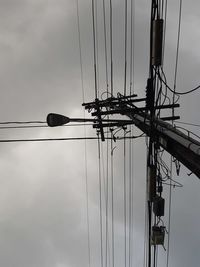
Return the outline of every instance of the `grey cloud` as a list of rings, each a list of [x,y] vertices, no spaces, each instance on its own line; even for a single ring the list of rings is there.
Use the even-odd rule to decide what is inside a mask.
[[[87,266],[87,242],[85,200],[84,159],[84,143],[60,143],[1,145],[0,178],[0,247],[0,262],[3,267],[56,267]],[[53,111],[73,115],[82,116],[79,56],[75,1],[16,1],[0,1],[0,62],[1,98],[0,113],[1,120],[44,119],[47,113]],[[198,181],[191,177],[187,180],[186,170],[182,169],[180,181],[184,182],[186,188],[177,190],[174,196],[175,202],[172,220],[171,253],[171,264],[178,267],[190,262],[195,266],[199,256],[194,248],[198,246],[199,236],[186,227],[191,223],[194,229],[198,229]],[[134,153],[134,254],[133,262],[138,266],[142,266],[143,254],[145,180],[145,167],[146,157],[144,140],[135,140]],[[149,19],[150,1],[136,1],[135,44],[135,90],[139,95],[143,95],[148,73]],[[99,231],[97,147],[96,143],[88,144],[88,166],[89,198],[92,262],[95,266],[100,263],[99,252]],[[83,58],[84,82],[86,93],[86,100],[92,100],[94,96],[94,86],[90,1],[79,1],[80,6],[81,35]],[[118,144],[115,153],[115,206],[116,255],[119,265],[123,260],[123,206],[121,201],[123,196],[123,170],[121,152],[122,146]],[[115,92],[122,90],[123,84],[123,54],[124,44],[123,19],[120,15],[123,9],[123,1],[113,1],[114,21],[114,62]],[[180,76],[178,76],[178,89],[190,87],[190,80],[198,82],[198,68],[199,60],[187,44],[180,48]],[[1,132],[1,138],[16,137],[72,136],[83,135],[84,130],[58,129],[21,132],[17,131]],[[173,70],[175,50],[173,23],[169,23],[168,35],[166,47],[166,69],[170,85],[173,80]],[[180,111],[183,119],[198,121],[198,98],[193,97],[181,100],[183,107]],[[105,78],[103,42],[99,45],[100,81],[101,92],[105,91]],[[192,1],[192,3],[184,3],[183,21],[189,11],[197,18],[198,1]],[[177,10],[179,5],[170,2],[169,11]],[[175,12],[167,19],[172,22],[177,20],[177,12]],[[163,265],[167,255],[161,252],[160,261]],[[99,30],[99,41],[102,37],[102,21]],[[183,38],[187,38],[187,33],[183,31]],[[186,108],[190,102],[190,113]],[[184,236],[190,245],[184,242]],[[89,129],[88,134],[95,133]],[[182,203],[187,196],[187,202]]]

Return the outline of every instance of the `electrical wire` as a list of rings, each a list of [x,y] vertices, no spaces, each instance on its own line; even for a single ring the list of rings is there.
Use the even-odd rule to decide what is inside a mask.
[[[107,97],[108,99],[109,89],[108,74],[108,60],[107,45],[107,34],[106,19],[106,13],[105,4],[105,0],[103,0],[103,13],[104,29],[104,43],[105,57],[105,61],[106,69],[105,67],[106,79],[106,85]]]
[[[200,139],[200,135],[198,135],[187,129],[183,127],[177,126],[176,127],[177,129],[181,129],[187,132],[188,137],[191,137],[192,134],[193,136],[198,138],[199,139]]]
[[[95,0],[95,24],[96,30],[95,28],[96,36],[96,65],[97,69],[96,67],[97,71],[97,96],[99,99],[99,87],[100,89],[99,82],[99,44],[98,29],[98,11],[97,13],[98,7],[98,2],[100,1]]]
[[[169,184],[165,182],[161,183],[167,185],[168,185],[174,188],[177,187],[181,188],[184,186],[182,184],[172,179],[172,181],[174,184],[171,183]]]
[[[84,155],[85,173],[85,184],[86,202],[86,215],[87,233],[87,239],[88,257],[88,266],[90,267],[91,265],[91,257],[90,238],[90,229],[89,210],[89,198],[88,181],[88,177],[87,150],[87,141],[85,138],[84,147]],[[85,100],[85,95],[83,79],[83,63],[82,58],[81,39],[80,23],[79,8],[79,0],[76,1],[77,7],[77,25],[78,31],[79,49],[80,68],[81,74],[81,81],[82,97],[82,101],[84,104]],[[86,139],[86,124],[84,124],[84,136]],[[83,112],[84,120],[85,118],[85,108]]]
[[[200,85],[198,85],[198,86],[192,89],[185,92],[175,92],[175,94],[180,95],[186,95],[191,93],[199,89],[200,89]],[[169,89],[169,88],[168,87],[168,89]]]
[[[190,126],[199,127],[200,127],[200,124],[188,123],[189,122],[176,121],[176,124],[181,124]]]
[[[98,140],[98,138],[96,137],[71,137],[67,138],[43,138],[27,139],[0,139],[0,143],[8,143],[25,142],[43,142],[60,141],[73,141],[90,140]],[[111,139],[110,137],[109,139]]]
[[[126,239],[127,235],[127,231],[126,233],[127,226],[127,222],[126,218],[127,220],[126,209],[127,203],[126,199],[127,201],[126,186],[126,140],[124,139],[123,147],[124,149],[123,153],[124,152],[123,156],[124,160],[123,164],[124,166],[123,165],[124,171],[124,193],[123,191],[124,197],[124,256],[125,264],[124,266],[126,267],[127,265],[127,237]],[[126,134],[124,130],[124,136],[125,138],[125,134]]]
[[[87,148],[86,139],[85,141],[85,182],[86,198],[86,208],[87,224],[87,234],[88,250],[88,255],[89,267],[91,266],[91,256],[90,239],[90,228],[89,211],[89,198],[88,181],[88,176],[87,159]]]
[[[169,92],[170,91],[176,95],[182,96],[180,95],[186,95],[191,93],[199,89],[200,89],[200,85],[199,85],[196,87],[190,90],[183,92],[179,92],[175,91],[169,87],[169,86],[165,80],[163,80],[163,79],[159,73],[158,71],[157,73],[159,76],[160,80],[164,83],[167,88],[168,90],[169,88]],[[164,72],[162,69],[163,73],[164,73]]]
[[[162,94],[164,98],[162,104],[163,106],[165,103],[167,99],[168,101],[168,103],[171,104],[171,101],[169,97],[168,96],[168,91],[166,85],[165,88],[165,92],[164,94],[162,90],[161,93]],[[161,82],[162,84],[162,81]]]
[[[131,138],[129,141],[129,236],[128,247],[129,245],[128,252],[128,256],[129,254],[128,261],[129,267],[131,267],[132,263],[133,255],[132,257],[133,235],[133,150],[133,143]],[[129,91],[130,97],[134,92],[134,55],[135,49],[134,51],[135,45],[134,47],[135,35],[135,7],[135,0],[131,0],[130,3],[131,14],[130,23],[130,74],[130,87]],[[129,137],[133,135],[133,128],[134,127],[130,126],[130,130]]]
[[[168,211],[169,215],[168,220],[168,233],[167,248],[167,259],[166,266],[168,267],[169,265],[170,248],[170,240],[171,224],[171,215],[172,199],[172,182],[170,178],[169,195],[169,207]],[[170,176],[172,179],[172,157],[171,155],[170,170]]]
[[[104,32],[104,42],[105,58],[105,62],[106,68],[105,66],[106,82],[106,92],[104,92],[101,94],[101,98],[102,98],[104,93],[106,93],[108,99],[109,94],[110,94],[109,90],[108,71],[108,61],[107,42],[107,32],[106,19],[106,15],[105,0],[103,0],[103,14]],[[106,255],[105,256],[105,266],[107,267],[108,259],[108,192],[109,194],[108,187],[108,141],[107,139],[107,144],[106,155],[107,159],[106,174],[106,197],[105,201],[106,209],[106,227],[105,225],[106,230],[104,231],[106,231],[105,235],[106,235],[105,239],[106,244],[105,251]],[[109,116],[107,116],[107,119],[109,119]],[[108,138],[108,134],[107,132],[107,136]]]
[[[164,10],[164,0],[162,0],[161,3],[161,18],[163,18]]]
[[[115,235],[114,226],[114,163],[113,159],[114,155],[114,151],[115,147],[113,149],[113,137],[111,140],[111,222],[112,238],[112,267],[115,267],[115,244],[114,233]],[[111,133],[112,135],[112,132]]]
[[[130,41],[130,95],[134,92],[134,88],[133,87],[133,91],[132,93],[132,91],[134,76],[134,49],[135,45],[134,47],[135,36],[134,32],[135,28],[134,25],[135,25],[134,21],[135,15],[134,17],[135,13],[135,0],[131,0],[131,23],[130,32],[131,30],[130,36],[131,34]]]
[[[166,40],[166,35],[167,23],[166,25],[167,18],[168,4],[168,0],[165,0],[165,8],[164,23],[164,27],[163,34],[164,32],[163,37],[163,44],[162,59],[162,65],[164,65],[165,48]]]
[[[133,233],[133,167],[133,143],[131,139],[129,141],[129,267],[131,267],[132,263],[132,245],[133,241],[132,237]],[[133,127],[131,127],[130,133],[130,137],[133,133]]]
[[[132,250],[133,242],[133,170],[133,153],[132,148],[133,150],[133,143],[131,138],[129,141],[129,236],[128,247],[129,245],[128,252],[128,256],[129,254],[128,261],[128,266],[131,267],[132,265],[133,254]],[[135,45],[134,47],[135,35],[135,31],[134,33],[135,27],[135,19],[135,0],[131,0],[130,6],[131,10],[130,27],[130,89],[129,93],[131,96],[134,92],[134,52]],[[130,131],[129,136],[133,136],[133,128],[134,127],[130,126]]]
[[[45,124],[48,122],[44,121],[39,121],[35,120],[37,121],[10,121],[0,122],[0,125],[11,124]]]
[[[173,102],[174,105],[175,101],[175,96],[176,94],[180,95],[187,94],[190,92],[178,93],[177,94],[176,90],[177,77],[178,67],[179,52],[180,40],[181,24],[182,6],[182,0],[180,0],[179,11],[178,31],[177,44],[176,57],[175,68],[174,79]],[[169,208],[168,229],[168,233],[167,252],[167,267],[169,266],[170,247],[170,242],[171,224],[171,216],[172,198],[172,171],[173,171],[172,167],[173,159],[171,155],[170,170],[170,178],[169,201]],[[174,116],[174,107],[172,110],[172,116]],[[172,126],[174,123],[175,122],[172,122]]]
[[[173,105],[175,102],[175,97],[176,91],[177,79],[178,67],[179,53],[180,41],[181,25],[182,9],[182,0],[180,0],[179,14],[178,29],[177,43],[176,54],[175,66],[174,79],[174,85],[173,92],[174,90],[173,99]],[[174,116],[174,108],[172,108],[172,116]]]
[[[166,76],[164,72],[162,67],[161,67],[159,71],[159,75],[157,76],[161,77],[160,70],[161,70],[161,72],[165,82],[164,85],[165,83],[166,91],[168,89]],[[174,103],[177,103],[180,97],[180,95],[177,95],[177,98]],[[174,93],[174,91],[170,88],[172,91],[170,92]],[[161,78],[161,82],[163,82],[163,79]],[[169,100],[169,103],[171,103],[171,100]],[[167,96],[167,91],[166,94]],[[169,98],[168,96],[167,98]]]
[[[113,97],[113,31],[112,26],[113,28],[112,18],[113,14],[112,16],[112,0],[110,0],[110,56],[111,72],[110,70],[111,74],[111,94]]]
[[[104,228],[105,228],[105,267],[107,267],[108,257],[108,235],[107,218],[107,213],[108,215],[107,207],[108,199],[107,201],[108,191],[107,192],[108,187],[107,178],[105,174],[105,170],[104,153],[104,149],[103,142],[101,142],[101,149],[100,151],[101,155],[102,177],[103,182],[102,191],[102,196],[104,192],[105,204],[105,227],[102,226],[102,233]],[[103,196],[102,198],[102,215],[103,213]],[[102,217],[102,221],[103,223],[103,219]]]
[[[158,249],[159,249],[157,245],[156,250],[156,260],[155,267],[159,266],[158,265]]]
[[[127,13],[127,0],[125,0],[125,39],[124,41],[125,45],[124,60],[124,96],[126,96],[126,88],[127,72],[127,18],[128,20]]]
[[[100,266],[103,267],[103,230],[102,213],[102,190],[101,173],[101,153],[100,144],[99,133],[98,135],[98,170],[99,186],[99,212],[100,234]]]
[[[5,126],[1,127],[0,125],[0,130],[15,129],[25,129],[40,128],[47,128],[52,130],[52,128],[46,125],[33,125],[29,126]],[[72,124],[62,125],[58,127],[78,127],[82,126],[80,127],[85,126],[83,127],[88,126],[93,126],[93,124],[85,124],[82,123],[78,124]]]
[[[92,1],[92,17],[93,33],[93,55],[94,65],[94,69],[95,81],[94,79],[95,85],[95,97],[97,100],[98,95],[97,80],[97,66],[96,51],[96,40],[95,25],[95,11],[94,0],[90,0]]]
[[[106,195],[105,199],[106,209],[106,252],[105,263],[106,263],[105,267],[107,267],[108,257],[108,240],[109,242],[108,237],[108,233],[109,235],[108,228],[108,218],[109,214],[108,212],[109,196],[109,185],[108,181],[109,177],[109,168],[108,164],[109,150],[109,141],[107,138],[106,146]],[[107,132],[107,137],[108,137],[109,132],[108,134]]]
[[[80,66],[81,82],[82,96],[83,104],[85,101],[84,102],[85,97],[84,89],[83,78],[83,64],[82,55],[81,42],[81,38],[80,23],[79,8],[79,0],[76,0],[77,8],[77,25],[78,33],[79,49],[79,54]]]
[[[153,267],[156,267],[156,258],[157,252],[156,254],[157,248],[157,247],[158,246],[154,245],[154,253],[153,257],[154,255],[153,260]]]

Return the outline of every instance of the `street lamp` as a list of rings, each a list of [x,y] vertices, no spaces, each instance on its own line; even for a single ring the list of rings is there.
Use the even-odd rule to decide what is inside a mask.
[[[50,113],[47,115],[47,119],[46,119],[48,126],[52,127],[61,126],[70,122],[92,122],[94,123],[100,121],[97,119],[81,118],[70,118],[63,115],[58,114],[54,113]]]
[[[47,122],[48,126],[52,127],[61,126],[70,122],[70,118],[67,117],[59,114],[51,113],[49,114],[48,114],[47,118]]]
[[[70,118],[63,115],[58,114],[54,113],[49,113],[47,116],[47,122],[48,126],[52,127],[61,126],[70,122],[91,122],[96,123],[103,122],[116,123],[124,125],[127,124],[132,124],[132,122],[131,120],[127,120],[111,119],[105,119],[99,120],[99,119],[81,118]]]

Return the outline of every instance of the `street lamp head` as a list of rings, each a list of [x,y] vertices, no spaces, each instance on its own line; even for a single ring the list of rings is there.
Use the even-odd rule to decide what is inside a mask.
[[[46,119],[48,126],[52,127],[61,126],[70,122],[70,118],[59,114],[51,113],[47,115],[47,121]]]

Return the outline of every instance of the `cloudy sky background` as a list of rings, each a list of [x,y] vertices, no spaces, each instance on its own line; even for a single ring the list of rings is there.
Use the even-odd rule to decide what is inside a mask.
[[[21,143],[1,144],[0,177],[0,266],[7,267],[71,267],[88,266],[85,182],[84,142]],[[0,121],[9,121],[44,120],[49,112],[56,112],[73,117],[83,116],[81,83],[76,8],[76,0],[0,0],[0,82],[1,88],[0,111]],[[199,227],[200,213],[199,180],[193,175],[187,176],[188,171],[182,167],[180,177],[176,179],[185,186],[181,189],[173,189],[170,253],[169,267],[199,267],[200,257],[199,251],[200,235]],[[180,53],[177,86],[177,91],[185,91],[199,85],[200,5],[197,0],[183,1]],[[133,266],[143,266],[144,220],[145,178],[146,150],[144,140],[134,140],[133,179],[134,183],[133,210]],[[148,73],[150,0],[135,0],[135,72],[134,87],[137,94],[143,97]],[[87,153],[91,258],[91,266],[100,266],[98,175],[97,144],[95,140],[87,143]],[[82,47],[85,100],[90,101],[94,99],[94,76],[93,72],[91,0],[80,0],[81,43]],[[115,196],[115,231],[116,267],[124,265],[123,208],[123,168],[122,145],[118,144],[114,152]],[[114,92],[123,91],[123,51],[124,47],[123,14],[124,2],[117,0],[113,0],[114,70]],[[179,1],[169,1],[166,40],[165,69],[169,84],[173,85],[177,34]],[[0,130],[1,139],[65,137],[84,136],[84,128],[63,127],[55,129]],[[199,92],[180,98],[181,107],[177,112],[183,121],[199,124]],[[99,46],[99,71],[101,92],[106,91],[104,54],[102,42]],[[166,253],[160,247],[159,262],[161,267],[166,266]],[[87,127],[87,136],[95,135],[95,131]],[[198,134],[198,128],[189,128]],[[99,38],[103,38],[100,25]],[[101,3],[98,10],[101,17]],[[166,201],[169,189],[166,188]]]

